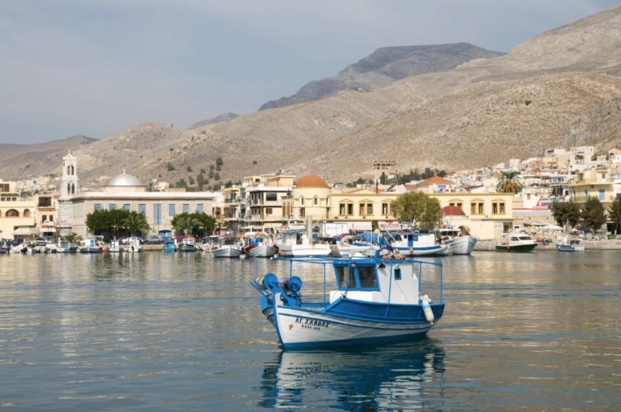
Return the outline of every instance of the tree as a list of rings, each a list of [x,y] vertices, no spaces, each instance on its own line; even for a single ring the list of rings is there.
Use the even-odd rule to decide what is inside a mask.
[[[89,213],[86,218],[86,225],[90,232],[96,234],[104,232],[115,236],[118,228],[122,226],[122,222],[130,213],[129,211],[122,209],[107,210],[103,209],[104,210],[97,210],[92,213]]]
[[[393,201],[391,206],[393,215],[400,221],[415,222],[422,228],[427,229],[433,229],[436,222],[441,221],[443,214],[438,200],[430,197],[425,193],[416,191],[403,194]]]
[[[131,236],[135,236],[139,232],[147,232],[151,230],[151,228],[148,223],[145,216],[141,213],[133,211],[120,223],[125,227],[127,227],[131,234]]]
[[[498,182],[496,188],[497,192],[502,193],[520,193],[523,187],[521,180],[520,171],[502,171],[499,177]]]
[[[182,213],[175,216],[171,222],[175,230],[186,235],[193,235],[200,231],[210,231],[214,229],[216,225],[216,221],[214,217],[203,213],[196,212],[191,214],[187,213]]]
[[[554,201],[551,208],[552,210],[552,214],[557,224],[564,227],[567,225],[570,227],[576,226],[579,222],[581,213],[578,204],[571,200],[567,202]]]
[[[591,196],[587,199],[585,203],[581,214],[583,225],[588,228],[595,232],[600,229],[602,225],[606,223],[606,217],[604,213],[605,209],[603,205],[600,200],[596,197]]]
[[[617,196],[614,200],[609,207],[608,212],[608,218],[615,224],[614,234],[617,234],[621,225],[621,197]]]

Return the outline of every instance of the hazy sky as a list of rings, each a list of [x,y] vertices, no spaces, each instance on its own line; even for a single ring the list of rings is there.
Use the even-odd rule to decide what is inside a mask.
[[[197,122],[228,112],[241,114],[256,111],[264,102],[293,94],[307,82],[333,76],[381,47],[468,42],[487,49],[505,52],[536,35],[614,6],[618,0],[246,0],[0,0],[0,143],[31,144],[79,135],[101,138],[116,134],[145,122],[173,123],[176,128],[186,128]]]

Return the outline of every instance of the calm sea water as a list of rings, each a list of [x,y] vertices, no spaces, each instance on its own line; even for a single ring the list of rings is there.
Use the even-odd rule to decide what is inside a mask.
[[[0,405],[8,410],[103,411],[312,409],[317,410],[582,410],[618,410],[621,396],[621,251],[589,251],[577,254],[550,252],[515,254],[476,252],[471,256],[441,258],[445,265],[445,317],[425,339],[403,344],[353,350],[310,352],[281,352],[273,330],[261,314],[258,296],[248,281],[269,271],[285,276],[289,264],[271,260],[217,260],[206,254],[170,254],[148,252],[137,255],[0,255]],[[301,269],[306,289],[321,274]]]

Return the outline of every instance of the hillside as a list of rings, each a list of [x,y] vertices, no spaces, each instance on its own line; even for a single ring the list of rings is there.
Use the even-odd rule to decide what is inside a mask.
[[[407,172],[414,168],[434,167],[451,170],[492,165],[513,158],[525,158],[541,154],[543,149],[593,143],[601,151],[621,144],[621,5],[535,37],[502,56],[471,60],[452,69],[410,76],[373,90],[361,88],[343,90],[323,99],[264,110],[190,130],[178,130],[167,124],[144,124],[99,141],[72,149],[78,160],[79,175],[84,184],[104,184],[107,179],[125,168],[146,183],[154,180],[172,182],[195,179],[201,168],[207,171],[220,157],[224,164],[219,174],[223,181],[239,181],[243,176],[268,173],[281,169],[298,176],[311,173],[323,175],[331,182],[354,180],[361,176],[370,176],[373,161],[377,159],[397,160],[397,171]],[[3,159],[0,172],[4,179],[15,179],[34,172],[35,157],[44,163],[40,169],[60,173],[60,164],[32,152],[27,169],[12,159]]]

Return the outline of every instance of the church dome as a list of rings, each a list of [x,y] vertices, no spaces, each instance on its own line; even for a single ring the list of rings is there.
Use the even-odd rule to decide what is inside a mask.
[[[139,179],[132,175],[122,172],[124,173],[118,175],[114,177],[108,182],[107,186],[121,187],[134,186],[143,186]]]
[[[296,188],[327,188],[329,187],[323,178],[317,175],[307,175],[300,178],[297,183]]]

